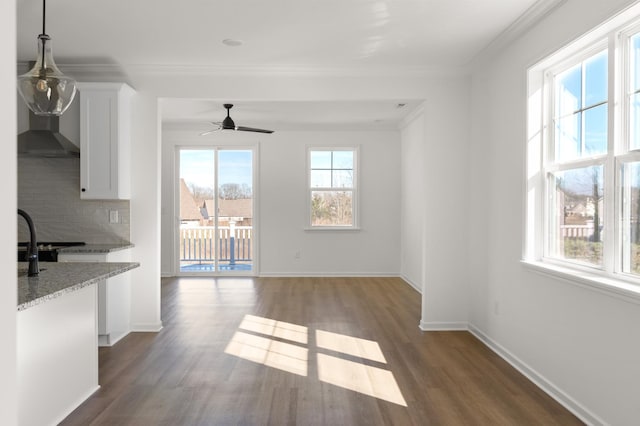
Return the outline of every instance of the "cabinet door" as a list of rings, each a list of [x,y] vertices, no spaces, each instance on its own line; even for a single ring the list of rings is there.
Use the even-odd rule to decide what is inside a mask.
[[[129,146],[130,142],[130,116],[129,97],[133,90],[124,84],[104,83],[83,83],[79,85],[80,107],[80,136],[81,144],[80,148],[81,164],[81,199],[126,199],[130,198]]]
[[[111,346],[124,337],[130,332],[131,280],[129,272],[104,279],[98,283],[98,346]],[[131,262],[130,250],[121,250],[116,252],[106,253],[59,253],[58,262]]]

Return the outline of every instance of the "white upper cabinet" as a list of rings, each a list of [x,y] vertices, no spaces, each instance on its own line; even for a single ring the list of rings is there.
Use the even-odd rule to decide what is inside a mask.
[[[131,100],[135,91],[125,83],[78,83],[80,102],[80,155],[81,161],[80,191],[81,199],[130,199],[131,159],[130,151],[131,135]]]

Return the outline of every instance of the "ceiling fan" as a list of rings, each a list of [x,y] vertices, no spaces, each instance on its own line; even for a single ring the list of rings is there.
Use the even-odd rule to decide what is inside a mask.
[[[199,135],[203,136],[220,130],[228,130],[243,131],[273,134],[273,130],[269,130],[249,127],[240,126],[236,126],[234,122],[230,116],[230,110],[233,106],[233,104],[223,104],[224,108],[226,108],[227,112],[227,117],[221,122],[212,122],[217,128],[204,132]]]

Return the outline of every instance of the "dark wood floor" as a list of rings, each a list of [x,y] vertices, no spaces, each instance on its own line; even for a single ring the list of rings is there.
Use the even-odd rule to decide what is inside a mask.
[[[159,333],[132,333],[113,347],[100,349],[100,389],[61,424],[68,425],[571,425],[581,422],[467,332],[420,332],[420,295],[398,278],[268,278],[244,279],[182,278],[162,280],[162,317],[165,328]]]

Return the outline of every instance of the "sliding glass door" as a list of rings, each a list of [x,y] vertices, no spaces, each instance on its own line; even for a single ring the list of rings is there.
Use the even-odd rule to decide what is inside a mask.
[[[254,153],[252,149],[200,148],[189,149],[181,148],[177,152],[179,161],[177,209],[179,213],[178,238],[178,256],[179,272],[184,275],[197,274],[253,274],[255,254],[254,209],[253,183],[254,179]]]

